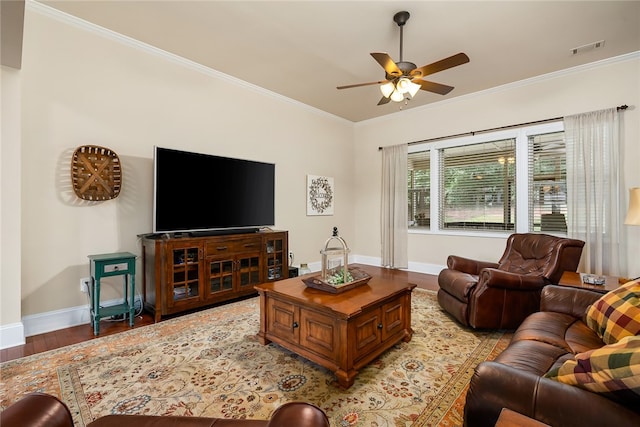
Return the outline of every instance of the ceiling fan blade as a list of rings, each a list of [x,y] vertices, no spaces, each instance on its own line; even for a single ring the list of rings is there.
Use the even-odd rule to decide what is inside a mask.
[[[403,74],[396,64],[387,53],[381,52],[374,52],[369,54],[384,68],[386,73],[391,76],[397,77]]]
[[[420,85],[422,90],[428,91],[442,95],[446,95],[454,89],[454,87],[446,85],[428,81],[420,80],[421,79],[412,80],[412,82]]]
[[[424,66],[411,71],[410,75],[415,78],[418,78],[432,74],[457,66],[464,64],[469,62],[469,58],[466,54],[462,53],[457,54],[433,63]]]
[[[350,85],[338,86],[337,89],[345,89],[357,87],[366,86],[372,85],[379,84],[387,83],[389,81],[385,80],[380,80],[382,81],[371,82],[355,84]]]
[[[386,104],[390,102],[390,97],[388,98],[383,96],[377,104],[378,106]]]

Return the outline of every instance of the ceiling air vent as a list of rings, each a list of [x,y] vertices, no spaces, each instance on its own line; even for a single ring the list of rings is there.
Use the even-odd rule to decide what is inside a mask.
[[[576,55],[576,54],[585,52],[590,50],[602,48],[605,44],[605,40],[602,40],[598,41],[587,44],[577,47],[571,49],[571,51],[572,55]]]

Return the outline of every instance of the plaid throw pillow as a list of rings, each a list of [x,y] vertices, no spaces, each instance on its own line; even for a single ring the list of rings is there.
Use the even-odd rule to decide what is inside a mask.
[[[588,308],[585,318],[586,324],[607,344],[613,344],[617,342],[625,336],[636,335],[640,334],[640,282],[633,281],[621,286],[617,289],[609,292],[602,297]]]
[[[618,343],[604,346],[599,349],[577,354],[574,359],[568,360],[561,366],[547,373],[545,377],[567,384],[579,387],[602,395],[625,404],[631,404],[636,405],[640,404],[640,336],[629,336],[621,339]]]

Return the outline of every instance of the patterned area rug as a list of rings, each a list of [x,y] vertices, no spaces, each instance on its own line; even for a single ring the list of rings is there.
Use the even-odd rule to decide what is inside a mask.
[[[401,342],[358,373],[353,386],[345,390],[337,386],[333,373],[275,344],[260,345],[256,336],[259,326],[259,309],[257,297],[165,321],[133,330],[5,363],[0,366],[1,373],[0,396],[3,408],[27,392],[41,391],[60,396],[71,408],[76,426],[81,427],[98,417],[111,413],[200,416],[267,419],[275,408],[288,401],[310,401],[325,410],[333,426],[433,426],[461,425],[465,391],[474,367],[481,361],[495,357],[506,345],[509,337],[500,331],[476,331],[463,328],[440,310],[433,291],[415,289],[412,299],[412,326],[415,334],[409,343]]]

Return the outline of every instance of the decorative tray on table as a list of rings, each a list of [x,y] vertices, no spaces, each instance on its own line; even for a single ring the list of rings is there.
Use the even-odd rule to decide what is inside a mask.
[[[343,277],[341,281],[342,272],[336,275],[330,276],[328,281],[322,280],[320,275],[302,279],[306,286],[316,289],[333,293],[341,293],[367,283],[372,278],[369,274],[357,268],[349,268],[348,271],[351,276],[347,278],[351,280],[345,282]]]

